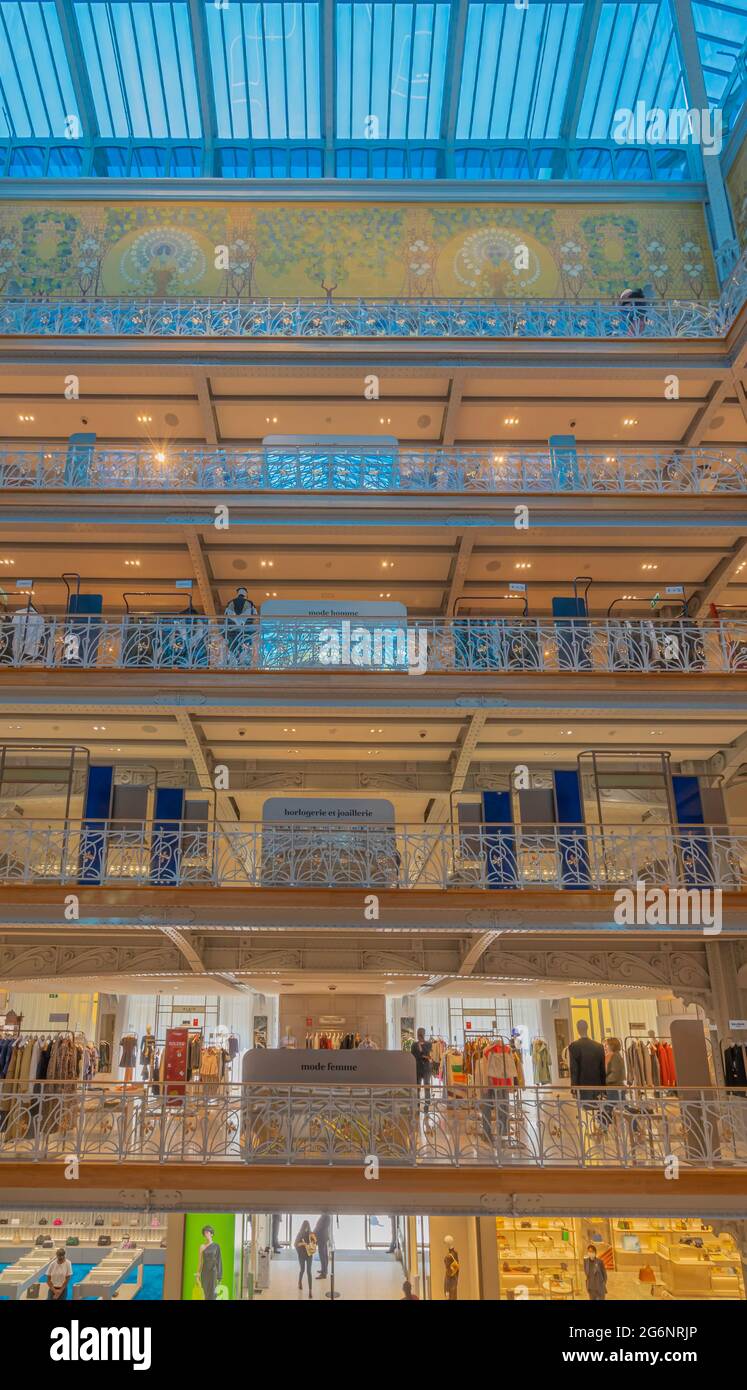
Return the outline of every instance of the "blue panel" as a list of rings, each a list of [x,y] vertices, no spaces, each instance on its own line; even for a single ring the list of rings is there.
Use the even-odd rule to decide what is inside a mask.
[[[80,118],[57,15],[54,0],[0,0],[0,136],[78,138],[81,129],[68,121],[69,116],[79,122]]]
[[[385,3],[381,0],[366,4],[343,1],[337,5],[336,56],[336,133],[340,139],[376,138],[385,139],[438,139],[441,129],[450,11],[448,3]]]
[[[151,853],[151,882],[159,884],[176,882],[178,877],[181,847],[184,794],[183,790],[175,788],[157,788],[155,800],[155,812]]]
[[[707,93],[712,104],[720,103],[726,93],[730,78],[734,75],[737,59],[747,40],[747,3],[743,0],[728,0],[728,4],[710,3],[693,3],[692,8],[701,61],[703,67]]]
[[[688,887],[699,887],[713,885],[715,879],[711,853],[710,837],[707,831],[703,833],[685,833],[690,826],[704,826],[704,816],[698,776],[673,775],[672,782],[677,822],[680,832],[678,841],[684,879]]]
[[[469,7],[456,133],[458,140],[559,138],[566,95],[574,63],[576,41],[583,8],[580,3],[532,3],[521,9],[510,0],[504,4],[471,3]]]
[[[559,837],[561,861],[561,876],[565,888],[580,889],[587,887],[591,880],[588,859],[588,848],[583,826],[583,811],[579,773],[575,770],[557,770],[553,772],[556,810],[558,824],[576,827]]]
[[[678,825],[704,824],[704,818],[700,790],[699,780],[698,776],[673,775],[672,780],[676,813]]]
[[[198,138],[202,135],[194,57],[187,0],[93,0],[75,0],[74,8],[101,137],[108,138]]]
[[[613,136],[615,111],[625,109],[635,112],[637,102],[644,102],[646,110],[654,108],[687,108],[673,16],[669,0],[656,0],[652,3],[603,4],[579,116],[577,134],[580,139],[607,139]]]
[[[518,869],[510,792],[484,791],[482,795],[482,851],[486,860],[486,875],[488,886],[492,889],[506,889],[518,886]]]
[[[224,9],[208,4],[205,8],[211,73],[213,85],[219,138],[290,139],[318,139],[321,134],[321,61],[320,6],[317,0],[301,0],[297,3],[247,3],[241,0],[234,0]]]
[[[79,883],[101,883],[103,875],[104,836],[110,813],[113,782],[113,767],[94,765],[89,768],[88,780],[85,799],[79,860]]]

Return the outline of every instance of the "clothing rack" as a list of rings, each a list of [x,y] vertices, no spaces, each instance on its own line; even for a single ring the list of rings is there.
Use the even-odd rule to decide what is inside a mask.
[[[677,1083],[675,1062],[671,1038],[657,1035],[651,1029],[644,1033],[629,1034],[625,1036],[623,1045],[627,1084],[640,1090],[669,1090],[675,1087]],[[657,1047],[662,1046],[668,1048],[671,1055],[672,1079],[662,1082],[661,1077],[658,1083],[653,1081],[649,1084],[629,1075],[628,1047],[639,1043],[648,1044],[653,1044]],[[661,1062],[657,1052],[657,1063]]]

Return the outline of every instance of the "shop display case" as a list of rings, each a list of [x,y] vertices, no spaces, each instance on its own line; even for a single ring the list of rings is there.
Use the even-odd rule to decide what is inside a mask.
[[[167,1223],[164,1213],[129,1212],[111,1213],[84,1212],[68,1213],[60,1211],[23,1212],[2,1210],[0,1214],[0,1258],[15,1258],[22,1247],[34,1247],[39,1237],[48,1237],[52,1242],[52,1249],[62,1246],[85,1249],[100,1248],[99,1243],[103,1237],[112,1248],[127,1239],[142,1247],[158,1250],[166,1239]]]

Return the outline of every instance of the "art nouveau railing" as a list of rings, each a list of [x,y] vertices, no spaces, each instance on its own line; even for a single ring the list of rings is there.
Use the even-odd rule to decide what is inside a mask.
[[[719,301],[658,301],[634,308],[612,302],[530,299],[522,301],[464,299],[381,299],[321,301],[298,299],[221,300],[217,299],[172,300],[143,298],[82,300],[5,298],[0,301],[0,335],[283,339],[288,338],[398,338],[579,339],[596,340],[627,339],[718,338],[724,335],[744,299],[744,274],[731,280],[729,290]]]
[[[747,886],[747,833],[708,826],[675,831],[666,826],[616,826],[551,825],[531,828],[485,824],[458,831],[444,825],[273,824],[178,821],[44,821],[26,818],[15,820],[0,818],[0,884],[52,883],[221,886],[277,888],[522,889],[536,888],[610,890],[641,883],[664,887],[741,889]]]
[[[375,1155],[383,1165],[432,1167],[548,1167],[574,1169],[623,1168],[667,1169],[667,1177],[676,1177],[678,1163],[691,1168],[741,1167],[747,1164],[747,1097],[723,1090],[629,1091],[612,1100],[596,1092],[571,1093],[567,1088],[527,1087],[519,1091],[465,1087],[463,1096],[433,1088],[428,1112],[415,1086],[232,1085],[181,1088],[144,1086],[140,1092],[109,1089],[93,1084],[45,1082],[3,1095],[4,1123],[0,1136],[0,1160],[69,1161],[70,1154],[91,1160],[173,1163],[235,1162],[252,1164],[362,1166]]]
[[[551,493],[638,494],[747,493],[747,450],[710,448],[590,451],[583,449],[509,450],[455,447],[412,449],[342,447],[212,448],[173,446],[118,448],[14,446],[0,449],[0,489],[88,489],[157,492],[184,491],[337,491],[439,493],[459,492],[500,494]]]
[[[663,673],[731,673],[747,671],[747,620],[698,625],[689,619],[548,619],[453,618],[357,620],[292,618],[212,619],[199,616],[173,616],[102,618],[95,616],[47,616],[23,609],[0,621],[0,681],[6,668],[232,671],[274,672],[339,670],[405,674],[518,672]]]

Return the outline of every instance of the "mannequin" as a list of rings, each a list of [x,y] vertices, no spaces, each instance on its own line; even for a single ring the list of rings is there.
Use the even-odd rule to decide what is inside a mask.
[[[447,1248],[444,1258],[444,1296],[449,1301],[458,1301],[458,1287],[460,1267],[458,1253],[455,1247],[454,1238],[450,1235],[446,1235],[443,1242]]]
[[[133,1080],[137,1049],[137,1033],[130,1023],[127,1030],[122,1036],[120,1042],[121,1052],[119,1065],[125,1069],[124,1081],[129,1082]]]
[[[285,1048],[296,1048],[297,1044],[297,1040],[291,1033],[290,1025],[289,1027],[288,1025],[285,1036],[280,1041],[280,1047]]]
[[[141,1076],[143,1080],[152,1080],[154,1067],[156,1045],[156,1041],[153,1035],[151,1026],[146,1024],[146,1031],[141,1041],[140,1054]]]

